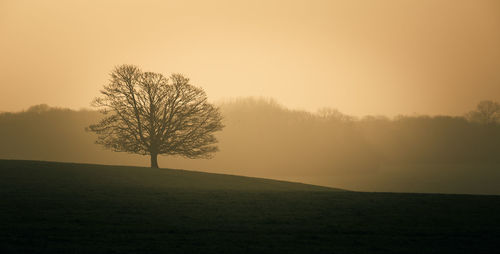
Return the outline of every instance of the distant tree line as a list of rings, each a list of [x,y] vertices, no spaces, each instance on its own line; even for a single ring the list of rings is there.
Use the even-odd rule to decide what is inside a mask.
[[[303,179],[308,182],[325,184],[327,180],[332,186],[354,188],[362,185],[361,176],[374,187],[395,186],[396,190],[405,191],[408,186],[417,186],[430,181],[443,172],[433,167],[414,167],[409,165],[472,165],[470,169],[460,171],[446,170],[446,177],[463,177],[464,183],[456,188],[465,188],[467,179],[479,175],[491,175],[491,167],[479,166],[485,164],[497,165],[500,161],[500,127],[496,102],[482,102],[472,111],[462,116],[400,116],[392,118],[381,116],[369,116],[358,119],[344,114],[334,109],[325,108],[315,113],[287,109],[272,100],[249,98],[229,101],[218,105],[224,118],[225,129],[216,134],[220,151],[212,160],[187,160],[180,158],[168,157],[161,161],[164,167],[193,169],[216,172],[288,179]],[[109,152],[93,144],[96,135],[83,131],[85,127],[103,118],[97,111],[56,109],[41,105],[33,107],[24,112],[0,114],[0,158],[33,159],[114,164],[145,165],[146,161],[138,156]],[[384,171],[387,165],[398,165],[396,173],[406,173],[396,180],[378,174]]]

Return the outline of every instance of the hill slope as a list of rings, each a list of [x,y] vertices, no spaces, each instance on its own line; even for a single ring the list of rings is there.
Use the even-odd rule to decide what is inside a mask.
[[[375,193],[341,191],[315,186],[262,179],[176,170],[29,161],[0,161],[0,253],[492,253],[496,251],[500,234],[500,196]]]
[[[190,190],[256,191],[340,191],[337,189],[312,185],[259,178],[246,177],[240,176],[173,169],[155,169],[140,167],[68,163],[37,161],[9,160],[0,160],[1,177],[0,182],[4,188],[12,184],[23,185],[27,188],[50,186],[50,188],[63,188],[67,191],[73,189],[112,188],[150,188],[159,190],[182,189]]]

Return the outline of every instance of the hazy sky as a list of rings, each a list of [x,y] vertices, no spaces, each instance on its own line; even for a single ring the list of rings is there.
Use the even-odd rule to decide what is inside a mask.
[[[261,96],[272,97],[289,107],[314,111],[323,106],[334,107],[345,113],[360,115],[369,114],[461,114],[474,107],[480,99],[500,100],[500,1],[464,0],[401,0],[291,1],[222,0],[202,1],[41,1],[0,0],[0,111],[17,111],[39,103],[74,108],[89,107],[89,103],[106,81],[113,66],[126,63],[138,65],[145,70],[167,73],[178,72],[189,76],[195,85],[203,86],[212,100],[244,96]]]

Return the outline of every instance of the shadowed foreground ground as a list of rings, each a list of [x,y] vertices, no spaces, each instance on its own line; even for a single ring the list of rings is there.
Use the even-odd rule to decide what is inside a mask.
[[[0,253],[207,253],[452,253],[491,253],[497,251],[500,234],[500,196],[375,193],[347,192],[315,186],[261,179],[175,170],[27,161],[0,160]]]

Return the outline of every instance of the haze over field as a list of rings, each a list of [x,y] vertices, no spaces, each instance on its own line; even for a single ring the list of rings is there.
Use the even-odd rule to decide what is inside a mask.
[[[443,116],[438,117],[416,116],[395,118],[371,117],[356,120],[335,111],[318,114],[289,110],[270,100],[248,98],[220,104],[226,128],[217,134],[219,151],[213,159],[185,159],[180,157],[162,156],[158,157],[160,167],[185,169],[288,180],[353,190],[371,191],[500,194],[499,178],[500,125],[486,125],[470,122],[464,118]],[[149,156],[112,152],[94,144],[96,136],[83,130],[102,116],[96,111],[73,111],[61,109],[52,109],[42,105],[33,107],[25,112],[0,114],[0,159],[22,159],[144,166],[148,165]]]
[[[432,114],[462,115],[482,99],[500,100],[500,2],[495,0],[379,1],[345,0],[290,1],[286,0],[264,1],[75,1],[52,0],[44,1],[3,0],[0,4],[0,84],[1,90],[0,111],[17,111],[39,103],[75,109],[87,107],[107,80],[109,71],[116,65],[125,63],[136,64],[147,70],[163,72],[179,72],[188,75],[195,84],[205,88],[211,100],[244,96],[262,96],[275,98],[287,107],[312,111],[324,106],[333,107],[352,115],[380,114],[389,115],[420,113]]]

